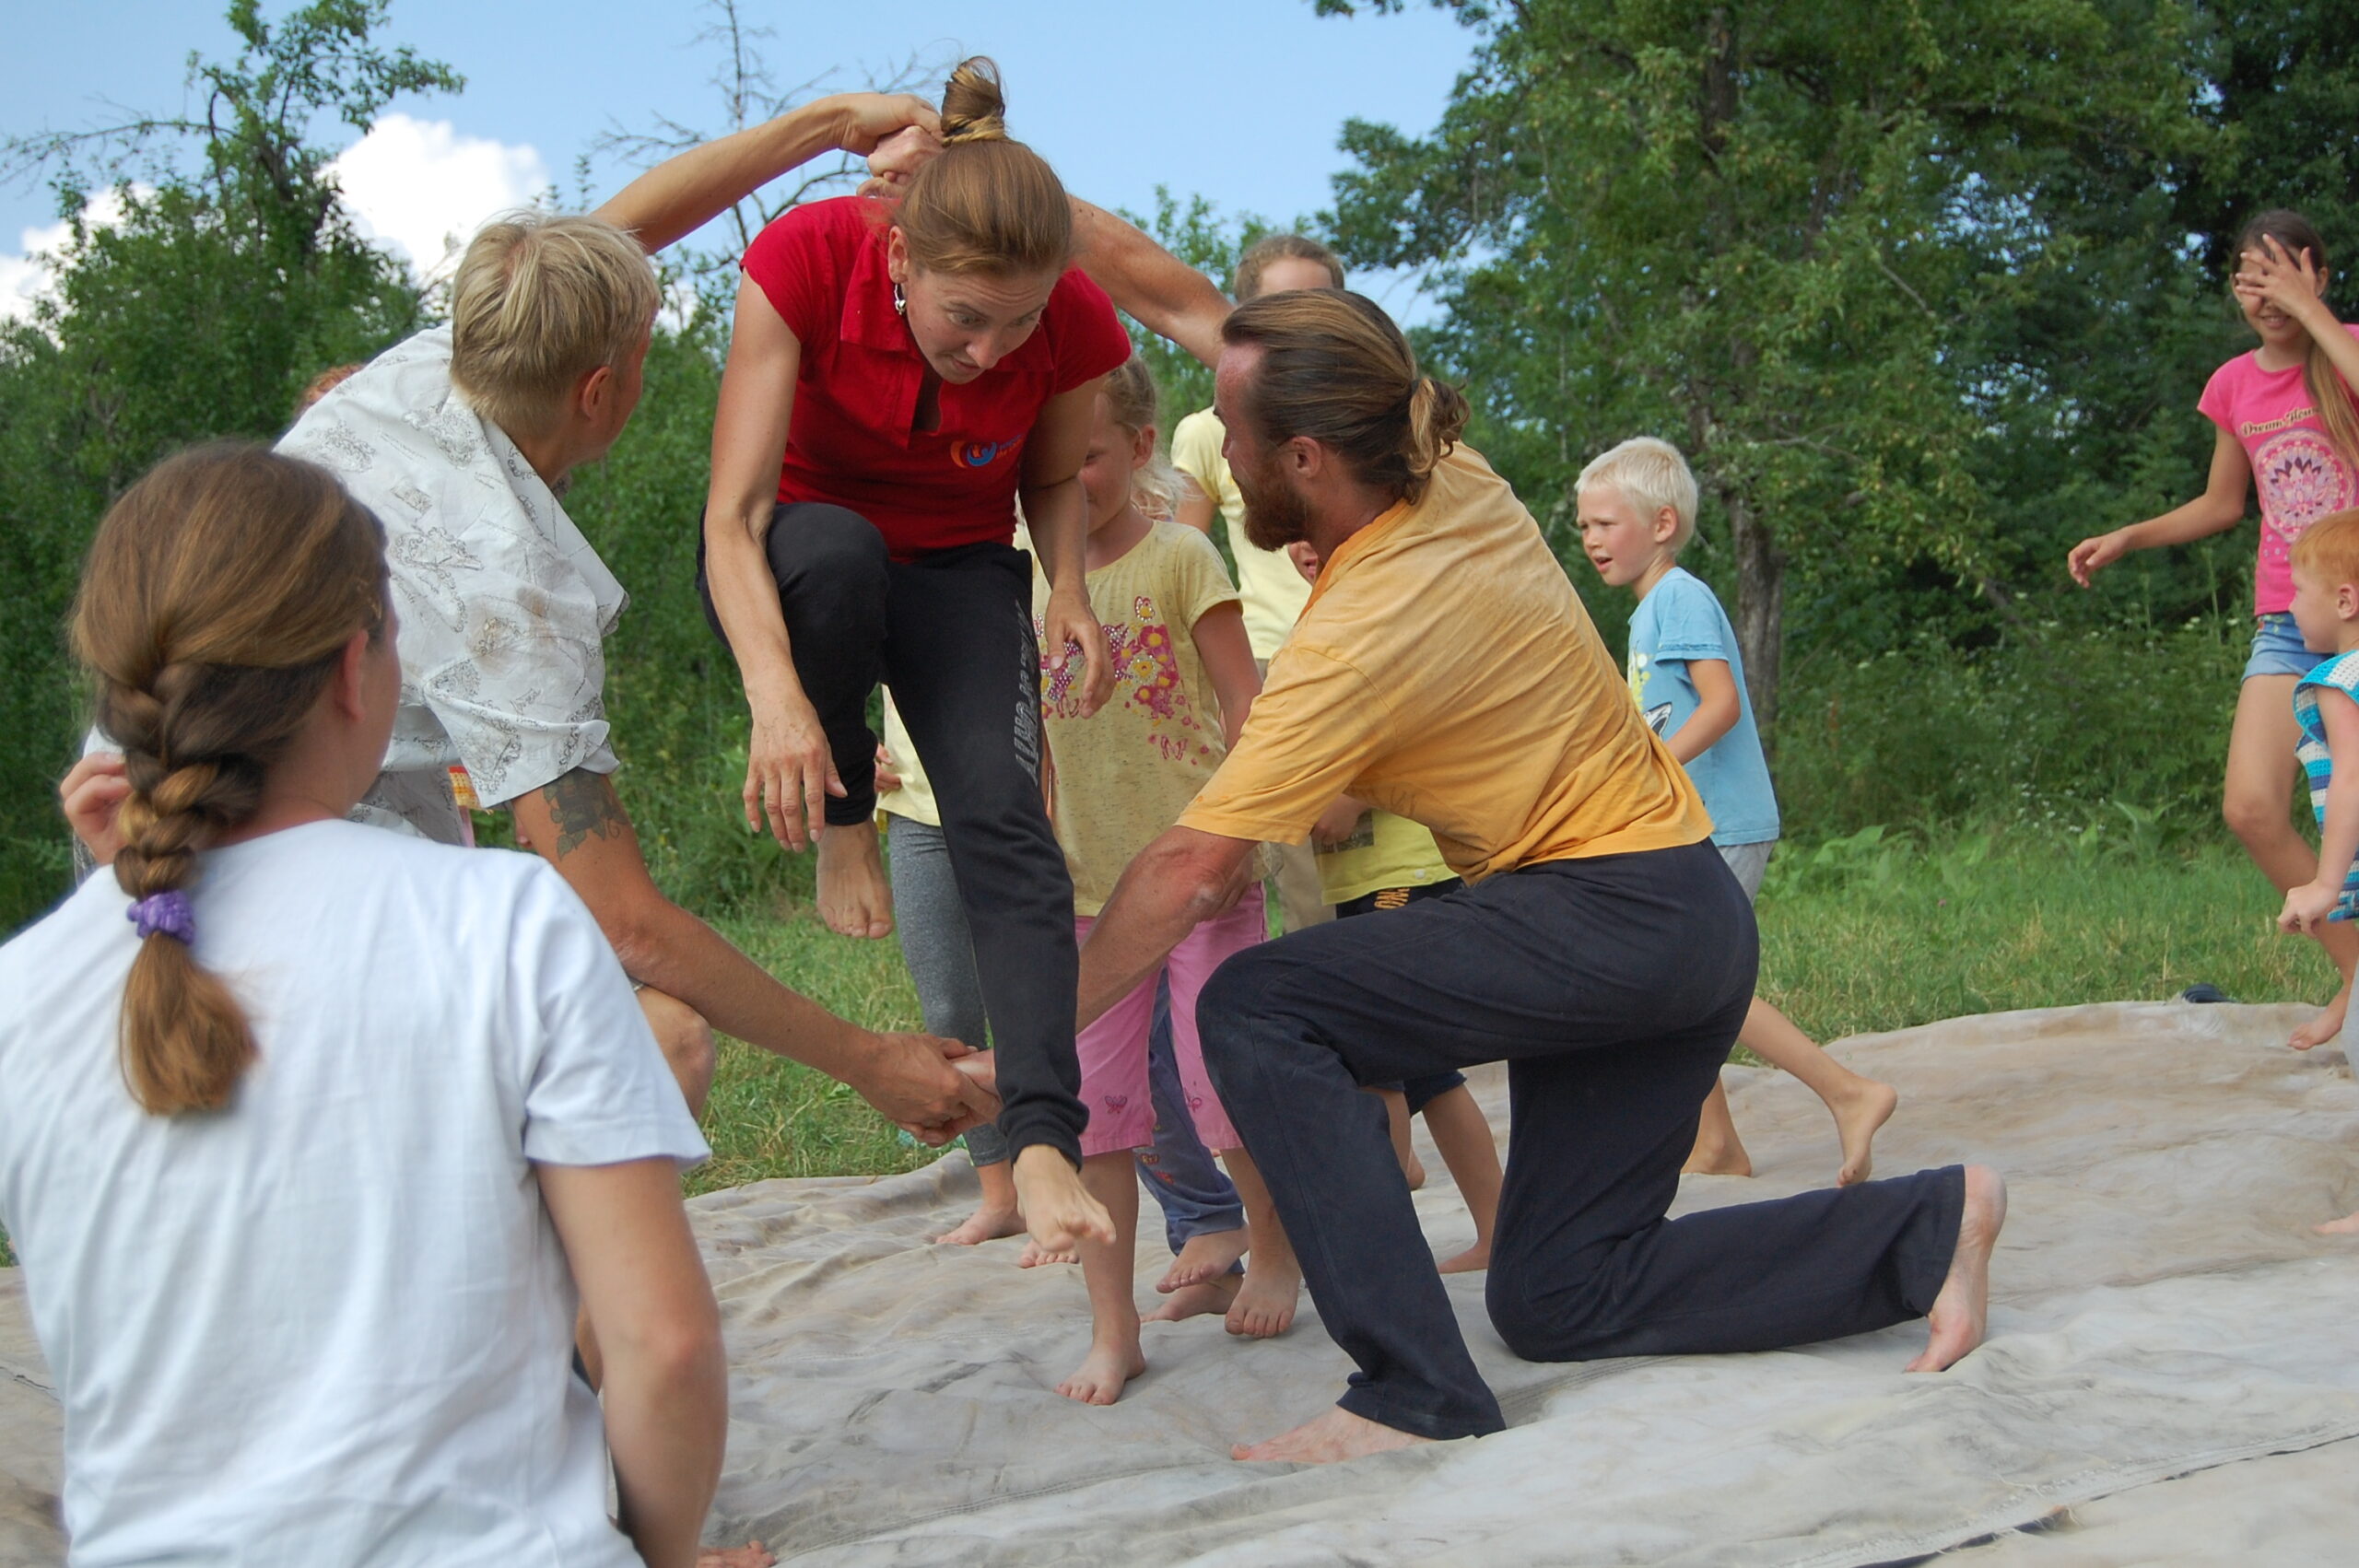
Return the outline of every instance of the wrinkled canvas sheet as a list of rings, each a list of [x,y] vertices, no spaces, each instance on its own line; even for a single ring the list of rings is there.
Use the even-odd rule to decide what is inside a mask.
[[[1111,1410],[1073,1406],[1051,1391],[1086,1349],[1087,1314],[1077,1270],[1014,1269],[1017,1242],[958,1250],[923,1242],[961,1216],[976,1188],[963,1155],[902,1178],[761,1183],[691,1205],[728,1320],[734,1376],[730,1461],[709,1539],[761,1538],[794,1564],[1546,1564],[1850,1565],[1896,1562],[1958,1547],[1961,1565],[2333,1560],[2359,1527],[2359,1243],[2314,1237],[2309,1223],[2359,1208],[2359,1088],[2336,1047],[2299,1056],[2279,1044],[2305,1009],[2116,1004],[1972,1018],[1839,1043],[1839,1057],[1899,1086],[1902,1107],[1878,1143],[1884,1171],[1980,1159],[2008,1173],[2014,1207],[1996,1260],[1992,1340],[1950,1375],[1903,1376],[1921,1326],[1780,1353],[1528,1365],[1507,1354],[1482,1315],[1480,1275],[1452,1284],[1469,1337],[1513,1424],[1501,1435],[1316,1469],[1233,1464],[1227,1445],[1283,1430],[1330,1404],[1348,1369],[1310,1313],[1280,1341],[1237,1342],[1213,1319],[1148,1327],[1149,1373]],[[0,1562],[54,1562],[55,1420],[12,1281],[0,1274]],[[1809,1092],[1782,1074],[1731,1068],[1731,1097],[1757,1176],[1686,1181],[1682,1209],[1754,1201],[1830,1181],[1837,1160],[1830,1123]],[[1420,1208],[1437,1250],[1456,1251],[1473,1232],[1429,1144]],[[1505,1133],[1504,1076],[1475,1078],[1496,1128]],[[1141,1301],[1168,1256],[1152,1239],[1141,1245]]]

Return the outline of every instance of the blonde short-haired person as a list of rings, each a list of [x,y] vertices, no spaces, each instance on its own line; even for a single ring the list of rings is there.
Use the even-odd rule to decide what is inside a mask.
[[[1563,570],[1508,485],[1456,439],[1466,410],[1457,393],[1422,375],[1398,330],[1373,302],[1336,290],[1266,296],[1226,316],[1215,392],[1251,530],[1263,544],[1308,543],[1321,564],[1312,598],[1227,758],[1179,823],[1132,861],[1083,949],[1079,1018],[1091,1021],[1250,874],[1256,843],[1297,837],[1340,791],[1426,824],[1466,888],[1373,919],[1333,921],[1238,954],[1204,989],[1198,1018],[1214,1083],[1264,1176],[1326,1328],[1359,1365],[1337,1409],[1238,1457],[1313,1462],[1499,1430],[1504,1419],[1467,1352],[1375,1103],[1359,1086],[1506,1059],[1511,1082],[1511,1140],[1485,1293],[1493,1322],[1511,1350],[1533,1360],[1763,1349],[1834,1338],[1930,1314],[1932,1338],[1916,1368],[1945,1368],[1979,1343],[2004,1190],[1994,1172],[1955,1166],[1829,1192],[1666,1220],[1697,1117],[1752,999],[1757,943],[1749,904],[1718,853],[1696,790],[1639,717]]]
[[[846,1081],[892,1120],[937,1143],[996,1108],[989,1094],[945,1059],[969,1054],[956,1043],[861,1029],[792,991],[654,886],[613,778],[617,765],[604,706],[604,643],[624,610],[627,595],[561,505],[569,474],[611,449],[636,409],[660,290],[647,254],[691,231],[745,193],[825,149],[864,150],[896,128],[932,123],[934,111],[915,98],[858,94],[829,98],[666,161],[587,216],[519,213],[487,225],[468,246],[453,281],[451,324],[416,334],[336,385],[306,410],[279,449],[324,465],[384,521],[401,635],[405,698],[381,774],[358,806],[358,818],[446,843],[465,843],[467,819],[453,792],[457,768],[480,805],[510,809],[521,837],[560,872],[607,932],[693,1109],[700,1112],[713,1071],[712,1027]],[[97,788],[84,766],[66,787]]]
[[[608,944],[564,881],[532,857],[465,852],[346,820],[378,772],[403,695],[379,524],[322,469],[251,447],[213,447],[169,459],[117,501],[94,541],[73,624],[76,652],[96,679],[101,723],[125,748],[127,800],[76,819],[111,865],[0,952],[0,1219],[22,1259],[34,1325],[65,1410],[64,1515],[75,1562],[428,1563],[503,1568],[521,1562],[687,1568],[718,1477],[727,1417],[718,1312],[681,1204],[677,1171],[708,1153]],[[605,1350],[604,1405],[569,1368],[579,1302]],[[623,1516],[608,1519],[609,1449]]]

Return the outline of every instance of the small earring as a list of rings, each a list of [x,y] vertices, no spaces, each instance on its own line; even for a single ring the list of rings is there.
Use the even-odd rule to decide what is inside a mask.
[[[907,301],[902,286],[898,281],[895,281],[892,286],[893,303],[897,315],[905,319],[907,314]]]

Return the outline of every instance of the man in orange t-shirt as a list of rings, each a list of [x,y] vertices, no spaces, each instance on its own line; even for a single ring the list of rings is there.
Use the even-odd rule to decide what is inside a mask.
[[[1510,1063],[1512,1137],[1486,1293],[1491,1319],[1510,1349],[1533,1360],[1773,1349],[1931,1316],[1931,1341],[1911,1370],[1945,1368],[1979,1343],[2004,1189],[1993,1172],[1959,1167],[1666,1220],[1703,1104],[1753,996],[1758,942],[1747,899],[1709,843],[1710,821],[1685,774],[1644,723],[1563,570],[1507,483],[1455,439],[1466,408],[1456,392],[1418,374],[1407,344],[1379,307],[1355,294],[1327,290],[1265,296],[1225,318],[1215,399],[1257,543],[1307,542],[1323,563],[1316,590],[1228,757],[1183,816],[1129,866],[1083,950],[1079,1012],[1086,1024],[1251,876],[1257,843],[1296,841],[1341,792],[1426,825],[1465,888],[1387,915],[1295,932],[1229,959],[1204,991],[1198,1016],[1215,1085],[1269,1183],[1326,1328],[1360,1366],[1336,1409],[1237,1457],[1314,1462],[1502,1428],[1427,1251],[1377,1101],[1358,1087],[1506,1059]]]

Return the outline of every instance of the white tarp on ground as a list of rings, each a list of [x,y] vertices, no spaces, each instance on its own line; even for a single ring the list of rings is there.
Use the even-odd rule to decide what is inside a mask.
[[[2358,1539],[2359,1242],[2316,1238],[2307,1224],[2359,1207],[2359,1091],[2337,1047],[2298,1056],[2278,1044],[2304,1009],[2118,1004],[1974,1018],[1841,1043],[1843,1059],[1901,1087],[1903,1106],[1878,1145],[1883,1170],[1982,1159],[2009,1174],[2014,1207],[1998,1255],[1992,1342],[1947,1375],[1903,1376],[1921,1326],[1783,1353],[1530,1365],[1507,1355],[1482,1316],[1479,1275],[1452,1285],[1471,1340],[1513,1424],[1507,1433],[1319,1469],[1234,1465],[1226,1445],[1285,1428],[1331,1402],[1348,1368],[1308,1310],[1295,1333],[1268,1344],[1231,1341],[1214,1319],[1148,1328],[1149,1373],[1111,1410],[1073,1406],[1051,1391],[1086,1348],[1086,1308],[1075,1270],[1015,1270],[1014,1241],[970,1251],[924,1246],[972,1199],[964,1157],[885,1181],[773,1182],[700,1199],[692,1207],[729,1324],[734,1379],[730,1460],[710,1539],[760,1537],[794,1564],[1543,1564],[1852,1565],[1901,1561],[1991,1537],[1958,1562],[2070,1567],[2134,1562],[2331,1561],[2302,1547]],[[55,1421],[13,1279],[0,1273],[0,1563],[54,1563]],[[1731,1069],[1732,1099],[1758,1175],[1687,1181],[1682,1208],[1747,1202],[1830,1181],[1837,1162],[1831,1126],[1809,1093],[1780,1074]],[[1472,1231],[1428,1145],[1434,1179],[1419,1200],[1432,1243],[1454,1252]],[[1141,1300],[1167,1256],[1154,1239],[1142,1246]],[[1502,1078],[1476,1082],[1503,1132]]]

